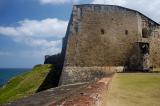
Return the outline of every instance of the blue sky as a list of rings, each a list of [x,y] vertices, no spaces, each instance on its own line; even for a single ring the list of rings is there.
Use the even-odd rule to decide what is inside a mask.
[[[25,67],[30,68],[37,64],[42,64],[44,60],[44,55],[48,55],[55,54],[61,51],[61,41],[62,37],[64,37],[71,12],[73,4],[86,4],[90,3],[99,4],[112,4],[124,6],[133,9],[140,11],[154,20],[160,23],[160,13],[159,9],[160,1],[158,0],[154,0],[150,1],[146,0],[141,0],[137,1],[133,0],[0,0],[0,68],[5,67]]]

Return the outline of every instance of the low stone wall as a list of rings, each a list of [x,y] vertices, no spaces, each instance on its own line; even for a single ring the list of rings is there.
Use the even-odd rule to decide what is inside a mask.
[[[96,81],[104,77],[107,77],[111,75],[115,72],[122,72],[124,68],[123,66],[107,66],[101,67],[97,66],[89,67],[76,67],[66,66],[68,67],[64,67],[62,73],[61,78],[59,84],[60,85],[64,85],[71,84],[75,83],[84,82]]]
[[[35,94],[31,96],[27,97],[24,98],[16,101],[11,102],[5,105],[6,106],[49,106],[51,104],[55,104],[52,106],[60,106],[57,104],[60,104],[67,99],[78,93],[76,92],[80,92],[81,89],[83,89],[88,86],[89,83],[78,83],[74,84],[63,86],[58,87],[49,89]]]
[[[45,91],[43,91],[32,96],[24,98],[20,100],[7,104],[7,106],[106,106],[106,101],[108,90],[109,84],[111,80],[112,76],[108,77],[102,78],[101,79],[95,82],[89,83],[79,83],[62,86],[55,88],[50,89]]]
[[[106,106],[107,102],[107,96],[109,84],[111,80],[111,77],[107,78],[102,78],[102,79],[98,81],[94,84],[88,86],[76,95],[71,97],[70,99],[64,101],[59,105],[62,106]],[[51,106],[56,106],[56,104],[50,104],[52,105],[48,105]]]

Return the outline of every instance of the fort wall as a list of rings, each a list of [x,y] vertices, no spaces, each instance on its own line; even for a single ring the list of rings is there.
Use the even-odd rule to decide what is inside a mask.
[[[121,69],[119,71],[124,71],[125,66],[132,67],[132,68],[141,66],[140,52],[139,47],[136,42],[138,41],[138,36],[141,30],[138,26],[139,22],[138,23],[139,15],[137,12],[133,11],[123,8],[115,6],[88,5],[75,5],[73,9],[70,22],[68,26],[66,37],[64,39],[65,44],[67,44],[65,49],[65,54],[64,65],[60,81],[60,85],[63,85],[76,82],[80,82],[89,81],[93,79],[93,75],[88,73],[97,73],[98,75],[98,71],[95,67],[106,67],[105,73],[112,72],[112,71],[106,68],[111,67],[115,67],[115,69]],[[94,76],[95,79],[99,77]],[[118,67],[124,67],[123,68]]]
[[[65,38],[63,40],[63,45],[62,54],[64,54],[64,61],[62,73],[59,85],[63,85],[71,83],[80,82],[90,81],[98,78],[100,72],[105,73],[103,74],[114,72],[111,70],[107,69],[108,67],[112,68],[116,71],[137,71],[141,70],[143,71],[147,71],[155,67],[160,67],[160,34],[159,36],[160,31],[159,24],[137,11],[122,7],[118,6],[108,5],[74,5],[71,17]],[[99,71],[94,67],[107,68],[104,70]]]
[[[46,56],[45,64],[55,64],[55,72],[52,77],[55,82],[61,86],[54,88],[49,89],[18,101],[8,104],[8,106],[12,106],[14,105],[18,106],[29,105],[39,106],[40,105],[55,106],[59,105],[64,106],[77,105],[98,106],[105,106],[107,102],[106,98],[107,96],[109,85],[111,81],[114,72],[120,72],[128,70],[136,71],[140,69],[143,71],[150,68],[160,68],[160,25],[144,15],[137,11],[118,6],[104,5],[93,5],[78,5],[74,6],[71,16],[66,35],[63,40],[62,52],[59,54],[51,56]],[[61,75],[60,82],[59,80],[60,74]]]
[[[70,30],[70,34],[68,38],[68,42],[67,47],[65,61],[65,66],[82,66],[80,67],[89,66],[124,66],[129,58],[127,57],[133,57],[138,58],[130,55],[137,53],[132,53],[138,51],[136,47],[135,42],[137,41],[138,31],[138,27],[137,16],[135,12],[120,8],[116,7],[96,6],[85,6],[87,7],[79,6],[74,6],[73,11],[73,18],[72,27]]]

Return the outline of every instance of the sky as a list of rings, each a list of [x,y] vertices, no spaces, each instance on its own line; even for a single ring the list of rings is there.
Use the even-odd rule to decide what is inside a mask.
[[[62,43],[62,39],[65,35],[68,23],[71,13],[72,9],[72,5],[79,4],[100,4],[117,5],[133,9],[139,11],[144,14],[151,18],[156,22],[160,22],[160,0],[104,0],[0,0],[0,68],[30,68],[37,64],[43,64],[45,55],[51,55],[59,53],[61,50]]]

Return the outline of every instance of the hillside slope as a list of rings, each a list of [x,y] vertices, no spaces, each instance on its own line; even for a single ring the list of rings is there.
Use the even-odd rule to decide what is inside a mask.
[[[52,68],[53,66],[49,64],[44,64],[46,65],[38,65],[36,66],[30,71],[21,75],[15,77],[10,80],[6,85],[1,88],[0,89],[0,104],[6,103],[7,102],[16,100],[33,94],[35,93],[44,81],[46,77]]]

